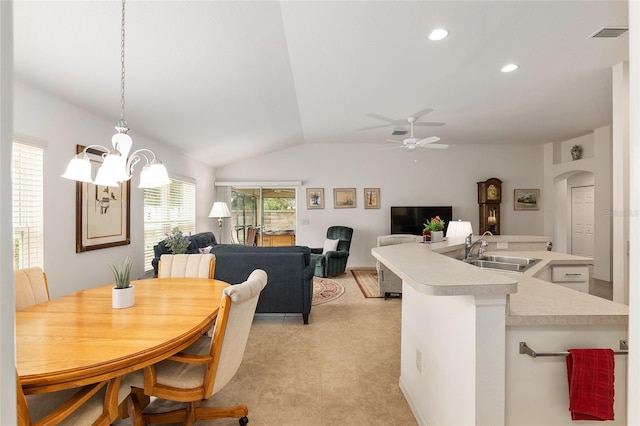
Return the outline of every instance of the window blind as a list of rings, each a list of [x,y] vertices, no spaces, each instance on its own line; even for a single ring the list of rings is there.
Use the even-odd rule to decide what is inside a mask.
[[[44,268],[43,251],[43,148],[14,141],[12,152],[12,205],[13,235],[14,269],[20,269],[30,267],[39,267]]]
[[[188,235],[195,232],[195,183],[172,178],[172,184],[159,188],[144,189],[144,252],[145,272],[152,269],[151,262],[154,256],[153,246],[165,238],[170,231],[177,226],[183,233]]]

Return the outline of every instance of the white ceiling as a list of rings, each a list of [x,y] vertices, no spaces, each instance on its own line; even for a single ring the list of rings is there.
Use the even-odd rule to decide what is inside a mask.
[[[576,137],[611,122],[611,66],[628,59],[628,34],[616,39],[591,39],[587,38],[602,26],[627,26],[627,1],[253,1],[128,1],[126,11],[126,116],[133,138],[137,132],[174,146],[214,166],[300,144],[382,143],[398,125],[361,130],[386,123],[379,116],[402,120],[417,112],[427,110],[418,121],[442,125],[415,127],[417,137],[437,136],[446,144],[477,143],[539,144]],[[116,123],[120,114],[120,5],[118,1],[17,1],[14,5],[15,78],[66,99]],[[428,41],[428,33],[438,26],[450,30],[450,37],[440,42]],[[518,71],[504,75],[499,69],[509,61],[521,65]]]

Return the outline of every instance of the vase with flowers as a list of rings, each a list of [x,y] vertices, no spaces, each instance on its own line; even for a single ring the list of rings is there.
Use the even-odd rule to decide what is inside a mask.
[[[173,254],[183,254],[187,253],[187,249],[190,244],[191,240],[191,235],[186,235],[177,227],[172,229],[171,233],[165,234],[167,237],[165,240],[165,246],[172,250]]]
[[[132,265],[131,258],[127,257],[122,265],[109,264],[109,267],[113,273],[115,282],[115,285],[112,289],[112,308],[118,309],[127,308],[134,305],[135,299],[135,286],[130,284],[130,277]]]
[[[435,242],[443,241],[444,237],[444,232],[445,222],[439,216],[435,216],[423,224],[424,225],[423,236],[424,241],[428,241]]]

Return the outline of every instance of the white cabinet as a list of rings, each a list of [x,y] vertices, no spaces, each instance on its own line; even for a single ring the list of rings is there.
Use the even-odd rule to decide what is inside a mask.
[[[581,291],[587,293],[589,292],[590,270],[588,265],[577,265],[573,266],[565,265],[560,266],[555,264],[551,269],[551,282],[562,285],[566,287]]]

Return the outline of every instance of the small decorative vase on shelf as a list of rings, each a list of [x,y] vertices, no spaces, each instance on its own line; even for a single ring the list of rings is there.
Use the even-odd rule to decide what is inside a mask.
[[[117,265],[110,264],[109,267],[113,272],[115,281],[115,285],[112,290],[112,308],[117,309],[127,308],[133,306],[135,302],[135,286],[130,284],[130,275],[132,264],[131,259],[127,257],[124,262],[124,265]]]
[[[431,231],[431,242],[439,242],[443,241],[444,237],[444,232],[442,231]]]
[[[578,160],[582,158],[583,151],[583,147],[580,145],[575,145],[571,148],[571,152],[572,160]]]

